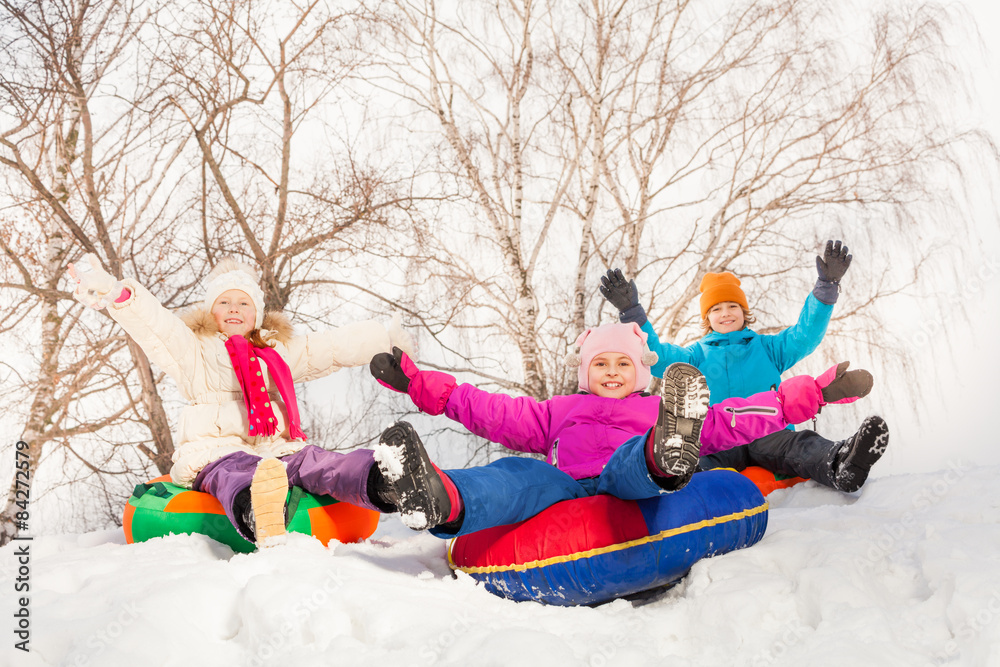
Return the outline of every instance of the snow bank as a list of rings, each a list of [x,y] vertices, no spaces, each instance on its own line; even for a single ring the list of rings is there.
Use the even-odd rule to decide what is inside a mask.
[[[30,654],[13,649],[16,640],[8,630],[3,664],[36,666],[231,665],[541,665],[698,665],[900,665],[1000,665],[1000,468],[970,468],[957,463],[936,473],[872,479],[858,496],[845,496],[810,483],[773,494],[768,535],[753,548],[700,562],[680,585],[637,601],[620,600],[594,608],[561,608],[505,601],[489,594],[465,575],[453,576],[445,561],[445,543],[427,534],[410,532],[393,517],[385,517],[371,541],[327,549],[309,537],[292,534],[286,546],[242,556],[202,536],[176,536],[128,546],[118,531],[38,538],[0,549],[0,585],[11,630],[18,566],[15,548],[30,544]]]

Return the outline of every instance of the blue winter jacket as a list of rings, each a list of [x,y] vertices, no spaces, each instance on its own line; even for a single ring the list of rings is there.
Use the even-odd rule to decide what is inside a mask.
[[[766,391],[781,383],[780,375],[816,349],[824,337],[834,306],[822,303],[811,293],[807,298],[796,324],[774,335],[761,335],[749,329],[723,334],[711,332],[696,342],[685,347],[661,342],[648,320],[641,327],[648,335],[648,347],[659,355],[658,362],[652,368],[652,375],[661,377],[669,365],[676,362],[686,362],[696,367],[705,375],[710,391],[710,403],[714,404],[731,397],[745,398],[755,393]]]

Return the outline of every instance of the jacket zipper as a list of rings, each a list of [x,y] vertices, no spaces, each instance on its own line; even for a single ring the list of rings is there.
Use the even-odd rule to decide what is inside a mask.
[[[758,414],[776,416],[779,411],[775,408],[760,406],[748,406],[740,408],[726,407],[725,412],[732,413],[731,423],[731,427],[735,428],[736,424],[736,414]]]

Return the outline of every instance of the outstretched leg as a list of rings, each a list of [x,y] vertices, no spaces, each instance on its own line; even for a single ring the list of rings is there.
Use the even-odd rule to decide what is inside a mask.
[[[485,466],[444,471],[446,476],[453,481],[461,498],[463,509],[461,521],[444,524],[430,531],[438,537],[448,538],[502,525],[507,525],[528,519],[558,502],[592,495],[591,487],[577,480],[554,466],[539,459],[512,456],[498,459]]]
[[[375,452],[380,475],[375,485],[387,487],[377,491],[394,498],[404,524],[416,530],[429,529],[437,537],[448,538],[500,525],[508,525],[531,517],[553,504],[567,499],[583,497],[589,494],[581,484],[554,466],[538,459],[517,457],[505,457],[485,466],[455,470],[442,471],[432,464],[419,438],[412,426],[406,422],[398,422],[384,431]]]
[[[738,448],[746,451],[745,466],[758,466],[777,474],[785,476],[806,478],[811,479],[822,485],[834,488],[834,458],[839,445],[811,430],[782,430],[752,441],[744,448]],[[729,452],[722,452],[722,456],[714,455],[706,458],[714,463],[713,467],[725,467],[725,456]]]
[[[888,427],[880,417],[874,416],[866,419],[856,433],[847,439],[834,442],[810,430],[797,431],[783,430],[755,440],[746,447],[746,458],[743,466],[755,465],[779,474],[804,477],[826,486],[848,493],[858,490],[865,482],[872,467],[883,454],[888,442]],[[727,460],[729,453],[745,449],[738,448],[703,458],[701,468],[732,467]]]
[[[331,451],[312,445],[307,445],[301,450],[280,459],[285,463],[290,486],[299,486],[310,493],[328,495],[338,500],[369,509],[385,511],[384,504],[380,498],[373,499],[369,494],[368,484],[373,472],[377,470],[371,449],[359,449],[344,453]]]

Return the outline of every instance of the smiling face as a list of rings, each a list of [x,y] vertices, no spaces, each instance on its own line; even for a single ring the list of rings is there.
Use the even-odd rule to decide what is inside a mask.
[[[244,337],[253,330],[256,317],[256,309],[250,297],[243,290],[231,289],[222,293],[215,301],[211,311],[220,331],[229,335],[239,335]]]
[[[606,352],[593,357],[589,367],[589,386],[592,393],[598,396],[612,398],[623,398],[631,394],[635,390],[636,369],[630,358],[626,355],[613,352]]]
[[[744,327],[745,321],[744,313],[741,304],[734,302],[721,302],[711,307],[707,313],[707,317],[712,330],[718,333],[728,333],[740,330]]]

